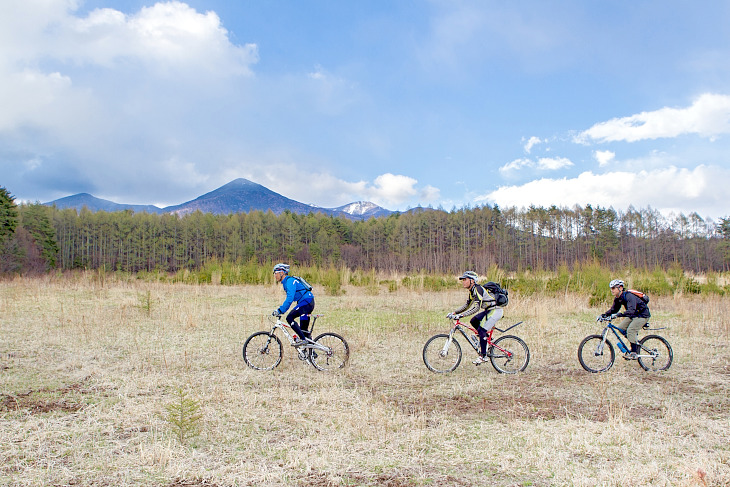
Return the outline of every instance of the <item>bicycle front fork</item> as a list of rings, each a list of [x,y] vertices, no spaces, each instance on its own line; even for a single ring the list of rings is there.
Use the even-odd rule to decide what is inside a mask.
[[[607,329],[603,332],[601,341],[598,344],[596,348],[595,355],[595,356],[599,356],[603,354],[604,347],[607,339]]]

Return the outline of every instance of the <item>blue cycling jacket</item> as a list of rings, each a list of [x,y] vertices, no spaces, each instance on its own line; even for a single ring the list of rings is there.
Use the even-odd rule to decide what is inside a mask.
[[[313,294],[304,287],[299,280],[291,276],[285,276],[281,283],[286,293],[286,299],[277,310],[280,314],[284,314],[289,308],[293,302],[297,302],[298,304],[302,304],[313,301]]]

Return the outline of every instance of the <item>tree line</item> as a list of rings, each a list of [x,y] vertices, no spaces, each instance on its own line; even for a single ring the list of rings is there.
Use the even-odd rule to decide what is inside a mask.
[[[39,272],[54,268],[174,272],[197,269],[213,261],[234,263],[287,261],[299,265],[406,272],[455,273],[467,268],[482,270],[496,267],[508,272],[554,270],[590,261],[611,268],[648,268],[678,266],[691,272],[730,271],[730,218],[722,218],[719,223],[705,220],[697,214],[665,216],[655,210],[630,208],[624,211],[591,206],[507,208],[489,205],[451,210],[422,209],[361,221],[315,213],[307,214],[260,212],[219,215],[198,212],[184,216],[141,213],[59,209],[38,204],[16,204],[5,188],[0,188],[0,271],[4,273]]]

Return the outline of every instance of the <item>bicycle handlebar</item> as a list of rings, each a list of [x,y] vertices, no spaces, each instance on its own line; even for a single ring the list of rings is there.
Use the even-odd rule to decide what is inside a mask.
[[[620,318],[617,316],[607,316],[599,315],[596,319],[597,322],[611,322],[615,319]]]

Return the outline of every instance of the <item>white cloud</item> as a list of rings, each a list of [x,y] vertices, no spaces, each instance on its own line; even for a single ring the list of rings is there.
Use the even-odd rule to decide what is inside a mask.
[[[9,130],[22,125],[31,124],[45,126],[59,124],[65,118],[63,113],[71,113],[72,109],[81,110],[83,103],[83,94],[76,93],[73,89],[73,84],[70,78],[58,72],[43,73],[37,70],[27,69],[16,71],[7,71],[0,67],[0,104],[3,108],[0,112],[0,131]]]
[[[573,166],[573,164],[569,159],[565,158],[557,157],[559,158],[542,158],[538,159],[537,164],[537,168],[541,170],[556,170],[568,167]]]
[[[524,149],[526,153],[530,154],[533,147],[541,143],[547,142],[546,141],[539,138],[540,137],[532,136],[526,142],[524,146]]]
[[[356,183],[354,187],[358,189],[359,193],[352,194],[362,194],[365,198],[382,205],[394,205],[399,208],[405,205],[413,205],[420,204],[427,205],[436,201],[440,196],[440,190],[430,185],[421,188],[417,187],[418,180],[408,176],[386,173],[375,178],[373,184]]]
[[[665,212],[697,212],[706,216],[719,217],[727,214],[726,188],[730,185],[730,169],[701,165],[693,169],[670,167],[660,169],[629,172],[612,172],[604,174],[585,172],[574,178],[551,179],[545,178],[532,181],[522,185],[500,187],[496,190],[476,198],[477,202],[490,201],[504,207],[525,207],[530,205],[568,207],[590,204],[624,209],[631,205],[640,208],[652,207]]]
[[[302,165],[298,157],[294,158],[286,154],[278,153],[256,162],[242,162],[228,168],[217,175],[217,179],[208,181],[205,191],[209,191],[238,177],[244,177],[294,200],[323,207],[334,207],[360,200],[367,200],[391,210],[405,209],[410,206],[436,204],[440,198],[440,190],[430,185],[419,186],[416,179],[408,176],[386,173],[378,176],[372,181],[347,181],[339,178],[328,172],[312,172],[306,164]]]
[[[610,164],[611,162],[615,160],[615,153],[611,151],[594,151],[594,158],[599,162],[599,167],[603,167]]]
[[[71,0],[14,0],[4,3],[0,24],[0,139],[8,156],[0,161],[0,172],[12,174],[5,183],[47,200],[77,190],[104,193],[134,191],[132,198],[176,199],[181,192],[198,189],[221,160],[245,144],[229,138],[237,114],[245,111],[252,92],[256,93],[251,68],[259,61],[256,44],[235,45],[215,12],[200,13],[183,2],[159,2],[129,14],[110,8],[96,9],[82,16],[76,13],[82,2]]]
[[[544,171],[553,171],[573,166],[574,164],[567,158],[558,157],[556,158],[539,158],[536,160],[527,159],[523,158],[514,160],[499,168],[500,173],[507,174],[526,168],[534,169]]]
[[[201,15],[186,4],[178,2],[158,3],[129,16],[109,8],[93,10],[84,18],[72,16],[78,3],[68,0],[26,0],[22,2],[10,2],[10,16],[2,15],[0,41],[0,122],[0,131],[21,128],[40,128],[56,131],[57,138],[72,146],[75,139],[90,141],[102,135],[98,132],[119,132],[111,125],[129,123],[132,128],[139,126],[139,110],[161,113],[168,111],[159,103],[185,90],[198,92],[186,98],[192,103],[212,89],[212,84],[223,78],[251,74],[251,67],[258,59],[256,45],[232,45],[217,15],[211,11]],[[40,66],[54,66],[46,70]]]
[[[222,76],[251,74],[250,66],[258,61],[258,53],[256,44],[236,45],[231,43],[219,17],[213,12],[200,13],[186,4],[178,1],[156,3],[130,16],[111,8],[94,9],[84,18],[73,16],[79,3],[71,0],[25,0],[11,1],[9,12],[5,11],[0,22],[0,45],[0,59],[26,66],[49,60],[81,66],[117,67],[127,69],[136,64],[143,64],[145,68],[171,74],[168,70],[183,69],[188,72],[197,72],[199,76]]]
[[[670,138],[686,134],[695,134],[712,139],[720,135],[730,133],[730,96],[717,94],[703,94],[690,106],[686,108],[670,108],[666,107],[652,112],[643,112],[632,116],[614,119],[596,124],[574,138],[574,142],[579,143],[623,141],[632,142],[649,139]]]
[[[213,12],[200,13],[186,4],[179,2],[166,2],[143,8],[136,14],[128,16],[116,10],[108,8],[94,10],[85,18],[73,18],[64,23],[56,36],[55,53],[59,58],[109,67],[124,62],[139,62],[162,73],[172,69],[196,70],[203,74],[218,76],[251,74],[250,66],[258,61],[257,45],[253,44],[238,46],[230,43],[227,30],[222,27],[219,17]]]
[[[439,200],[440,196],[440,189],[430,185],[428,185],[421,189],[419,193],[419,203],[426,205],[433,203]]]
[[[528,159],[516,159],[504,165],[499,168],[499,172],[504,174],[519,170],[525,167],[534,167],[534,163]]]

